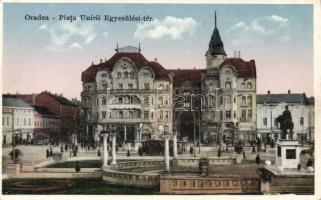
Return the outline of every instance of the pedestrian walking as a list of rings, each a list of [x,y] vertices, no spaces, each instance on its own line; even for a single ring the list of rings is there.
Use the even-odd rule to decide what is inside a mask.
[[[193,155],[193,147],[191,145],[190,150],[190,154]]]
[[[52,148],[50,148],[49,157],[52,157],[53,153]]]
[[[49,149],[47,149],[46,152],[46,159],[48,159],[50,155]]]
[[[256,161],[257,166],[258,165],[260,164],[260,155],[258,153],[255,159]]]
[[[255,146],[253,144],[252,152],[253,153],[251,154],[256,153]]]

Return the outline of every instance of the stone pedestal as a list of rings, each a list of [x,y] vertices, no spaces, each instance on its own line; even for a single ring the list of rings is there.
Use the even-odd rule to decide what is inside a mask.
[[[104,134],[103,137],[103,167],[107,167],[108,165],[108,147],[107,142],[108,134]]]
[[[300,162],[301,145],[300,145],[298,141],[290,140],[279,140],[276,144],[276,157],[275,164],[279,171],[282,172],[286,169],[297,169],[297,167]]]
[[[112,137],[112,160],[111,165],[116,165],[117,164],[116,159],[116,134],[113,134]]]

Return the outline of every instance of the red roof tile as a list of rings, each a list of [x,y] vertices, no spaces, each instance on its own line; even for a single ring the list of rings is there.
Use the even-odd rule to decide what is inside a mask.
[[[251,61],[247,62],[240,58],[228,58],[224,60],[220,67],[224,66],[225,65],[231,65],[235,67],[238,72],[238,76],[241,78],[256,78],[256,70],[255,61],[253,60],[249,60]]]
[[[180,69],[176,70],[166,70],[175,74],[174,77],[174,87],[178,87],[182,85],[185,81],[189,81],[193,87],[200,87],[201,85],[201,79],[202,73],[206,73],[206,69]]]
[[[141,53],[128,53],[120,52],[122,53],[117,53],[113,55],[110,59],[105,62],[95,65],[93,65],[88,68],[84,71],[82,73],[82,79],[80,79],[84,82],[94,82],[97,71],[101,69],[107,69],[111,71],[113,66],[117,61],[123,57],[127,57],[132,60],[135,64],[138,70],[143,67],[145,66],[149,66],[153,69],[157,79],[165,80],[169,80],[168,74],[169,72],[162,66],[158,63],[153,61],[151,62],[146,59]]]

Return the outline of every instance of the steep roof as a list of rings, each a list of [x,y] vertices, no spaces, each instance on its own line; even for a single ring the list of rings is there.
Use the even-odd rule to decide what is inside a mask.
[[[57,117],[57,116],[56,114],[52,112],[48,109],[46,107],[40,106],[33,106],[36,111],[41,115],[44,116]]]
[[[68,106],[72,106],[77,107],[77,105],[71,101],[66,98],[65,97],[50,93],[51,92],[47,92],[45,91],[44,93],[50,96],[60,103],[60,104]]]
[[[211,39],[209,43],[209,51],[211,54],[212,55],[226,55],[224,48],[224,45],[222,41],[218,30],[217,27],[215,27],[211,37]]]
[[[15,107],[28,108],[32,108],[32,106],[31,106],[25,101],[21,99],[17,98],[9,98],[3,97],[2,102],[2,106],[11,107]]]
[[[255,61],[253,60],[247,61],[249,62],[242,60],[244,59],[238,58],[228,58],[224,60],[220,67],[224,66],[225,65],[231,65],[235,67],[238,72],[238,76],[241,78],[256,78],[256,68]]]
[[[308,101],[305,95],[306,94],[257,94],[257,96],[256,100],[258,104],[269,103],[279,103],[283,102],[288,103],[301,103],[308,104]]]
[[[226,57],[225,49],[224,51],[224,46],[220,36],[219,31],[216,24],[216,11],[215,13],[215,27],[212,34],[211,39],[209,43],[209,50],[208,50],[213,56],[216,55],[225,55]]]
[[[178,69],[176,70],[169,70],[167,71],[172,72],[175,74],[173,79],[174,83],[173,82],[174,87],[180,87],[185,81],[189,81],[193,87],[201,86],[201,77],[203,72],[204,74],[206,70],[204,69]]]
[[[138,70],[145,66],[147,66],[151,67],[154,71],[157,80],[158,79],[165,80],[169,80],[168,73],[166,69],[161,65],[157,62],[152,61],[148,61],[140,52],[120,52],[116,53],[108,60],[99,64],[91,66],[84,71],[82,73],[82,79],[80,79],[84,82],[94,82],[96,74],[99,70],[104,69],[111,71],[115,63],[120,59],[124,57],[127,57],[134,62]]]

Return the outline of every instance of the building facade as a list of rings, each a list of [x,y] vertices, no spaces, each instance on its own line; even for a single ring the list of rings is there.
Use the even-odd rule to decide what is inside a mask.
[[[34,121],[35,121],[34,137],[35,141],[46,140],[53,140],[57,139],[60,135],[59,136],[60,126],[60,120],[58,116],[49,110],[45,107],[39,106],[33,106],[35,111]]]
[[[292,94],[289,90],[287,94],[271,94],[268,90],[268,94],[257,94],[257,136],[264,142],[269,143],[273,140],[276,141],[281,138],[281,130],[276,118],[281,115],[285,109],[285,106],[288,106],[288,108],[291,113],[292,119],[294,125],[293,134],[294,132],[293,139],[297,139],[301,141],[310,141],[311,138],[310,131],[311,126],[310,122],[314,120],[311,119],[311,115],[310,108],[308,100],[304,94]]]
[[[206,69],[182,69],[172,70],[166,69],[156,61],[149,61],[140,53],[142,49],[130,46],[115,49],[116,53],[108,60],[101,60],[99,64],[93,64],[82,73],[83,90],[81,94],[82,109],[85,123],[85,134],[96,142],[99,138],[99,133],[110,125],[118,127],[118,141],[136,143],[149,139],[160,139],[164,133],[170,133],[177,132],[180,139],[191,141],[206,142],[207,144],[232,143],[251,140],[256,134],[256,68],[254,60],[246,62],[238,56],[227,58],[217,26],[215,16],[215,26],[206,55]]]
[[[2,107],[5,112],[4,119],[3,117],[3,122],[5,121],[4,133],[3,138],[7,144],[11,140],[12,143],[12,135],[14,144],[28,144],[32,142],[34,129],[34,111],[32,107],[26,102],[21,99],[13,98],[9,98],[3,97],[3,103]],[[9,132],[10,128],[12,130]],[[12,133],[13,130],[13,135]]]
[[[55,114],[59,119],[59,137],[56,138],[59,140],[64,141],[68,141],[70,137],[76,130],[77,119],[79,119],[79,110],[77,105],[61,95],[54,94],[50,92],[46,91],[45,91],[35,96],[35,105],[38,106],[45,107],[51,112]]]
[[[2,107],[2,144],[4,145],[8,145],[12,144],[13,132],[13,127],[12,123],[13,119],[13,109],[11,108],[6,107]]]

